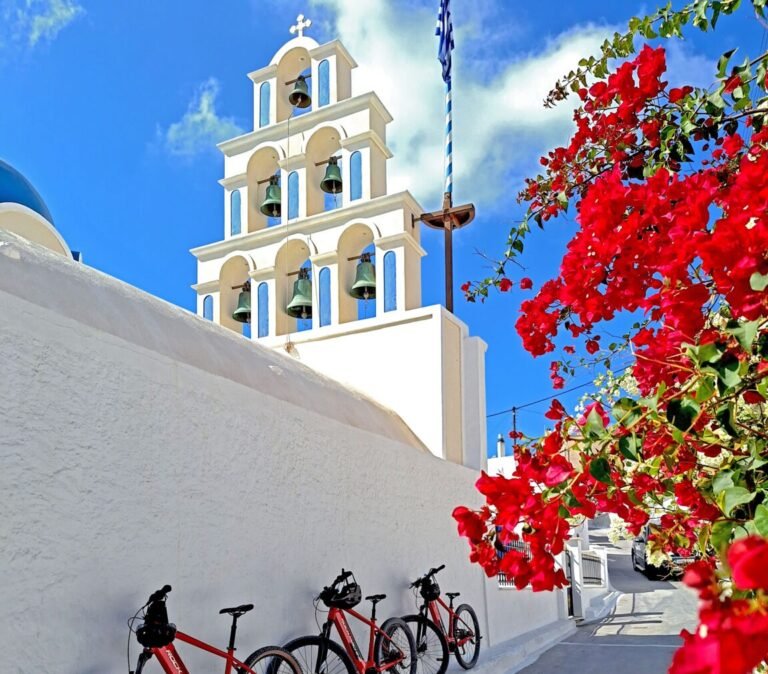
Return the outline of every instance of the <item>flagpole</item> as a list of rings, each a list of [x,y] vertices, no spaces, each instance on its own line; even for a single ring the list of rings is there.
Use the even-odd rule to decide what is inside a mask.
[[[451,52],[454,48],[453,31],[448,0],[441,0],[437,24],[436,33],[440,38],[438,57],[443,67],[443,79],[445,83],[445,133],[444,156],[444,189],[442,210],[423,214],[418,219],[433,229],[443,229],[445,245],[445,308],[453,314],[453,255],[452,236],[453,230],[465,226],[474,219],[475,209],[473,203],[454,208],[452,199],[453,185],[453,142]]]

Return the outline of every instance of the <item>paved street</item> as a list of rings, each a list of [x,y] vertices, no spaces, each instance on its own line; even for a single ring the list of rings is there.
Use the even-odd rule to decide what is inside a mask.
[[[593,534],[592,540],[608,548],[611,582],[616,589],[625,593],[620,599],[613,615],[601,622],[579,627],[578,632],[541,656],[537,662],[521,671],[524,674],[552,674],[556,672],[564,674],[662,674],[667,671],[673,652],[680,643],[679,632],[684,628],[692,629],[695,624],[697,602],[694,594],[685,588],[680,582],[650,581],[630,567],[629,541],[613,546],[602,536]]]

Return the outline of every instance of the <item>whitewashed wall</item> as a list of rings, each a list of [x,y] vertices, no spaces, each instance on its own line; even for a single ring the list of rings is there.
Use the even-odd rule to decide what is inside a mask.
[[[355,571],[365,593],[388,592],[380,615],[409,612],[414,604],[405,584],[432,564],[448,564],[440,579],[445,590],[460,590],[484,622],[490,615],[494,625],[484,647],[557,620],[562,602],[558,596],[500,591],[468,563],[466,543],[458,539],[450,513],[455,504],[476,502],[473,471],[432,457],[395,415],[284,357],[121,283],[0,231],[0,662],[4,674],[100,674],[125,671],[126,620],[154,589],[167,582],[175,586],[169,602],[170,617],[184,630],[222,646],[226,641],[229,621],[216,613],[224,606],[253,600],[259,609],[240,620],[239,653],[316,630],[310,598],[344,566]]]

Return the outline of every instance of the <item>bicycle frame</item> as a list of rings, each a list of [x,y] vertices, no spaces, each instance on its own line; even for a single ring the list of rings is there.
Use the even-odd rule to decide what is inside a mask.
[[[421,609],[423,613],[429,612],[429,616],[434,623],[440,628],[444,635],[452,653],[457,647],[461,647],[474,637],[470,629],[470,634],[459,640],[455,640],[455,628],[457,619],[455,611],[440,598],[439,596],[436,600],[425,602]],[[445,625],[440,610],[441,605],[448,614],[448,630],[445,629]]]
[[[189,644],[194,647],[226,660],[224,674],[232,674],[234,666],[246,674],[258,674],[234,657],[234,647],[225,651],[210,645],[182,632],[177,631],[175,639]],[[173,643],[163,647],[147,649],[155,656],[166,674],[189,674],[189,671],[183,662]]]
[[[342,609],[331,607],[329,611],[328,617],[323,629],[323,636],[329,640],[331,625],[335,626],[346,651],[353,663],[358,674],[364,674],[372,672],[386,672],[404,660],[406,655],[400,651],[401,655],[398,659],[380,666],[376,665],[374,656],[375,638],[379,634],[390,642],[390,637],[378,627],[375,618],[369,619],[351,609]],[[364,659],[344,613],[348,613],[353,617],[367,625],[369,629],[369,639],[367,659]]]

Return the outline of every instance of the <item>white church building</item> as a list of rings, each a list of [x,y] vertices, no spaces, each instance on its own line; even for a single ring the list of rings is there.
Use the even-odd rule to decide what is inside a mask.
[[[77,262],[32,184],[8,165],[0,162],[0,441],[2,508],[0,531],[0,670],[13,674],[90,674],[125,671],[126,621],[153,590],[168,582],[175,587],[169,601],[170,619],[186,632],[223,646],[228,625],[217,610],[232,603],[253,602],[258,609],[240,621],[239,653],[316,631],[312,599],[343,567],[354,571],[365,593],[387,592],[380,615],[412,614],[415,600],[406,586],[430,567],[447,564],[439,579],[444,591],[458,591],[479,615],[483,636],[481,660],[507,673],[572,630],[565,592],[539,593],[511,589],[469,563],[467,543],[458,537],[451,513],[456,505],[480,502],[473,485],[486,460],[484,343],[442,306],[421,306],[420,206],[409,192],[387,192],[387,126],[392,118],[375,92],[353,90],[354,59],[338,40],[321,45],[299,31],[265,67],[248,74],[254,93],[254,130],[219,145],[224,157],[222,238],[191,250],[197,261],[197,316]]]

